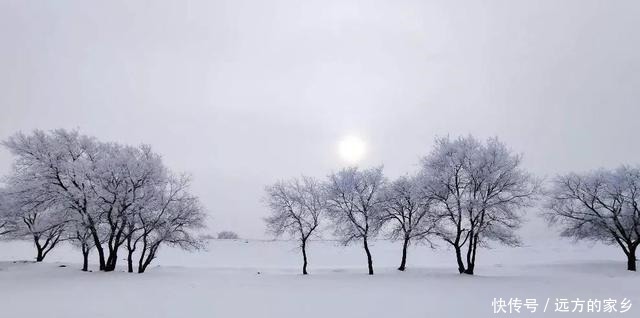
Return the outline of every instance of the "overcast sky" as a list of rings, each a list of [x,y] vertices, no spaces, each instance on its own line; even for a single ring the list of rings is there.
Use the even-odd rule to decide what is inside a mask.
[[[338,142],[346,135],[357,135],[366,142],[367,152],[361,166],[384,164],[390,178],[416,169],[419,157],[429,152],[435,136],[473,134],[481,138],[497,136],[525,158],[525,167],[542,176],[640,162],[639,124],[640,114],[640,1],[344,1],[266,1],[254,0],[204,1],[46,1],[0,0],[0,140],[20,130],[74,128],[105,141],[151,144],[173,170],[191,172],[194,177],[194,190],[202,199],[212,217],[212,232],[230,228],[245,237],[263,237],[266,209],[260,201],[264,185],[283,178],[305,174],[322,177],[346,164],[337,153]],[[12,159],[7,150],[0,148],[0,175],[8,173]]]

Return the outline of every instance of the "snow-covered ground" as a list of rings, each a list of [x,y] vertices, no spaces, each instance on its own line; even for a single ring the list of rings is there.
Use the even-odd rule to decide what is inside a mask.
[[[376,276],[366,276],[366,258],[360,246],[342,247],[333,242],[313,242],[310,251],[310,276],[299,275],[300,258],[294,242],[282,241],[212,241],[207,252],[190,253],[169,249],[162,250],[155,266],[142,275],[125,273],[121,270],[115,273],[83,272],[79,270],[80,253],[66,246],[53,251],[44,264],[23,261],[33,259],[33,248],[26,242],[0,242],[0,317],[63,317],[68,318],[91,317],[173,317],[180,318],[203,317],[364,317],[561,317],[640,317],[640,275],[626,271],[623,255],[614,247],[581,244],[577,245],[555,240],[519,248],[499,248],[481,251],[478,256],[477,276],[458,275],[452,252],[446,249],[435,250],[422,246],[413,247],[410,251],[407,273],[395,271],[400,255],[400,244],[383,241],[376,242],[373,248]],[[627,313],[554,313],[556,298],[578,299],[630,299],[633,305]],[[536,299],[539,305],[536,313],[530,315],[523,307],[520,314],[493,314],[492,300],[499,298]],[[550,301],[546,313],[542,312],[548,297]]]

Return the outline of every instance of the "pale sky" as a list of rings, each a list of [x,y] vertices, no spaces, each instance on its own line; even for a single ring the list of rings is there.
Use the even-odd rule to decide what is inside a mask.
[[[264,186],[276,180],[306,174],[321,177],[347,164],[339,155],[339,141],[347,135],[359,136],[367,147],[361,166],[383,165],[391,178],[416,169],[419,157],[429,152],[435,136],[473,134],[481,138],[497,136],[517,152],[524,154],[526,168],[543,177],[565,172],[640,163],[639,123],[640,113],[640,1],[531,0],[523,1],[355,1],[239,0],[217,1],[50,1],[0,0],[0,140],[18,131],[37,129],[77,128],[104,141],[152,145],[172,170],[190,172],[194,177],[194,192],[200,196],[211,216],[211,232],[228,229],[250,238],[263,237],[266,209],[260,201]],[[11,158],[7,150],[0,148],[0,176],[10,170]]]

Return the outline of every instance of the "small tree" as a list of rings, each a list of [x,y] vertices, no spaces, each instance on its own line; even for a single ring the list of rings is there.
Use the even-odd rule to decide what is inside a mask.
[[[44,260],[47,255],[52,250],[64,239],[63,235],[65,231],[65,227],[67,222],[64,218],[61,218],[57,211],[53,211],[50,209],[46,209],[43,211],[35,211],[26,214],[21,218],[24,224],[23,231],[17,231],[16,234],[23,236],[30,236],[33,240],[37,253],[36,258],[36,262],[40,262]]]
[[[432,200],[423,191],[416,177],[410,177],[404,176],[395,180],[386,187],[382,196],[383,206],[384,212],[383,217],[387,220],[391,220],[391,230],[389,234],[390,238],[394,240],[400,239],[403,241],[402,256],[398,270],[404,271],[406,267],[407,255],[408,246],[414,241],[427,241],[430,243],[429,237],[434,235],[438,219],[432,208]]]
[[[15,219],[12,223],[14,225],[10,234],[10,238],[23,240],[23,239],[32,240],[36,249],[36,262],[42,262],[45,258],[64,238],[63,236],[67,221],[67,214],[63,206],[59,204],[45,191],[39,187],[34,187],[32,183],[22,182],[13,175],[9,180],[9,185],[5,192],[5,209],[7,209],[7,216]]]
[[[590,240],[619,245],[627,259],[627,270],[636,271],[636,251],[640,241],[640,168],[623,166],[615,170],[600,170],[583,174],[573,173],[557,177],[553,183],[553,188],[549,191],[546,216],[551,224],[558,224],[563,228],[561,235],[579,240]]]
[[[372,257],[368,241],[376,236],[384,223],[381,191],[385,182],[381,166],[373,169],[359,170],[355,168],[347,168],[330,175],[326,186],[329,216],[332,220],[336,235],[345,246],[361,239],[367,258],[369,276],[374,274]]]
[[[232,231],[222,231],[217,234],[217,239],[220,240],[235,240],[239,239],[239,235],[236,233]]]
[[[327,207],[326,197],[320,182],[313,178],[304,176],[300,179],[293,179],[286,181],[276,183],[266,188],[266,202],[271,211],[271,215],[265,219],[267,226],[267,231],[276,236],[286,234],[299,240],[303,258],[303,264],[302,271],[303,275],[307,275],[307,244],[310,237],[315,234],[316,230],[320,224],[321,219]]]

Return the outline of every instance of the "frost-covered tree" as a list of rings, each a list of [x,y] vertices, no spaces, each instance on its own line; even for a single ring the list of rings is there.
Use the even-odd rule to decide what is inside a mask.
[[[203,247],[204,241],[195,233],[204,227],[205,214],[198,198],[189,193],[190,179],[187,175],[175,176],[169,174],[161,182],[156,184],[144,194],[144,200],[139,201],[139,206],[132,208],[123,234],[125,238],[127,251],[127,266],[128,272],[134,272],[134,253],[139,250],[138,273],[144,273],[153,260],[157,258],[159,248],[163,245],[176,246],[188,250],[199,249]]]
[[[299,179],[296,178],[276,183],[267,187],[265,200],[268,206],[271,211],[271,215],[265,219],[267,226],[267,231],[277,237],[285,234],[295,238],[299,241],[303,259],[302,274],[307,276],[307,246],[309,238],[315,234],[326,211],[327,207],[327,202],[322,183],[313,178],[304,176]]]
[[[182,191],[180,203],[171,201],[169,212],[150,217],[155,221],[149,221],[144,218],[158,211],[162,201],[166,197],[167,185],[175,183],[158,155],[147,146],[134,147],[102,142],[74,131],[58,130],[46,132],[36,130],[31,134],[17,133],[2,143],[15,157],[14,168],[10,177],[12,187],[31,190],[31,196],[51,207],[56,207],[56,213],[52,213],[52,219],[63,219],[71,223],[74,230],[65,236],[74,240],[82,250],[85,261],[90,249],[94,248],[98,255],[100,271],[113,271],[116,266],[119,248],[126,244],[129,249],[129,267],[131,268],[134,241],[139,237],[152,238],[151,249],[143,251],[147,266],[155,256],[160,244],[190,245],[181,241],[191,233],[186,230],[197,226],[193,220],[185,220],[183,212],[187,208],[178,206],[198,199]],[[187,218],[199,215],[195,213],[185,217]],[[88,235],[92,242],[87,241]]]
[[[383,217],[390,222],[390,238],[394,240],[402,240],[403,244],[401,261],[398,270],[404,271],[406,267],[407,255],[408,246],[413,242],[418,241],[426,241],[430,243],[429,237],[435,235],[438,217],[432,208],[432,200],[423,190],[418,178],[414,177],[403,176],[386,185],[382,194],[383,210]]]
[[[53,207],[48,208],[37,208],[25,211],[21,214],[20,218],[23,224],[17,227],[17,230],[12,233],[15,238],[32,240],[36,248],[36,262],[40,262],[44,260],[47,255],[64,239],[63,235],[67,224],[64,213]]]
[[[93,193],[96,199],[96,207],[104,225],[102,229],[105,244],[108,249],[108,256],[105,261],[105,271],[111,271],[115,269],[118,258],[118,251],[127,240],[130,233],[132,221],[137,211],[149,203],[147,199],[154,195],[154,191],[161,191],[156,187],[163,182],[166,177],[165,169],[161,161],[160,156],[152,152],[149,146],[133,147],[116,145],[118,144],[101,144],[102,156],[94,159],[95,169],[89,176]]]
[[[36,249],[36,261],[41,262],[60,242],[64,240],[63,236],[67,222],[68,214],[65,206],[58,203],[55,196],[50,195],[39,183],[29,182],[25,182],[20,178],[21,174],[17,172],[7,177],[7,187],[4,191],[5,202],[4,205],[6,210],[5,215],[6,218],[12,218],[12,230],[8,237],[12,239],[28,240],[33,242]]]
[[[204,210],[198,198],[189,192],[190,178],[184,175],[179,177],[169,176],[161,186],[155,204],[139,211],[136,218],[140,231],[136,232],[131,244],[135,250],[139,243],[140,251],[138,266],[138,273],[144,273],[153,260],[157,258],[159,248],[163,245],[179,247],[186,250],[195,250],[203,248],[204,242],[196,233],[205,227],[205,215]]]
[[[92,188],[92,179],[88,177],[95,169],[95,161],[101,154],[98,148],[99,143],[95,139],[81,135],[77,131],[56,130],[48,132],[37,130],[31,134],[17,133],[1,143],[15,156],[14,167],[10,178],[21,188],[37,189],[50,200],[75,214],[78,218],[86,220],[86,224],[94,240],[99,256],[100,269],[105,270],[104,252],[100,242],[101,217],[95,207],[96,203],[95,193]]]
[[[363,170],[355,168],[347,168],[329,176],[326,186],[328,209],[328,216],[332,220],[336,235],[345,246],[356,241],[361,241],[367,256],[368,270],[369,275],[374,275],[372,256],[369,246],[369,240],[377,236],[383,224],[383,203],[381,194],[385,181],[382,167]]]
[[[539,192],[539,182],[521,167],[521,156],[514,154],[501,142],[494,138],[483,143],[471,136],[451,140],[447,138],[436,139],[435,147],[431,153],[423,159],[421,176],[425,193],[431,198],[440,219],[437,235],[454,248],[459,272],[473,275],[476,262],[477,248],[485,245],[491,240],[513,247],[520,243],[515,231],[522,223],[522,209],[531,205]]]
[[[582,174],[571,173],[559,176],[553,181],[553,186],[548,195],[546,218],[552,223],[558,224],[563,228],[561,235],[579,240],[590,240],[619,245],[627,259],[627,270],[636,271],[636,251],[640,241],[640,167],[623,166],[614,170],[599,170]]]

